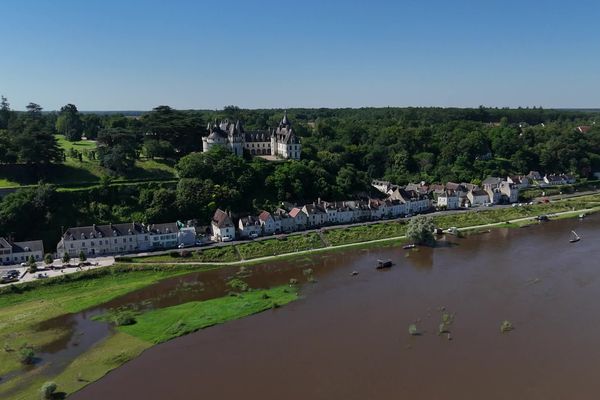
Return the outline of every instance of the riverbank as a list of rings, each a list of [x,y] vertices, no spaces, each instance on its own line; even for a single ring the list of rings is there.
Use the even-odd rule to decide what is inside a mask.
[[[228,254],[239,254],[238,260],[217,262],[196,261],[193,254],[190,258],[175,258],[163,255],[161,259],[148,257],[125,264],[121,263],[111,267],[67,275],[56,278],[5,287],[0,290],[0,338],[6,346],[0,353],[0,376],[20,370],[19,351],[23,348],[41,349],[54,342],[64,339],[65,332],[59,328],[43,331],[36,328],[42,322],[55,317],[88,309],[164,279],[197,271],[233,266],[243,266],[284,259],[294,259],[314,253],[340,251],[351,248],[376,247],[395,245],[407,241],[403,233],[406,224],[395,221],[355,227],[328,230],[289,237],[285,240],[273,239],[227,247]],[[217,301],[188,302],[181,305],[143,313],[136,318],[137,324],[115,328],[117,333],[75,358],[58,376],[44,377],[39,371],[24,388],[11,391],[23,383],[19,377],[6,381],[0,388],[0,397],[10,399],[31,398],[45,380],[53,379],[59,383],[59,388],[72,392],[99,378],[112,369],[133,358],[152,345],[207,326],[228,321],[286,303],[295,299],[295,293],[278,292],[274,287],[275,293],[250,292],[239,297],[224,297]],[[453,226],[464,232],[518,226],[535,223],[537,215],[546,214],[558,219],[596,212],[600,209],[600,195],[542,205],[433,216],[437,226],[446,228]],[[382,232],[396,232],[397,236],[370,239]],[[276,254],[260,256],[268,252]],[[225,247],[215,248],[222,252]]]
[[[57,373],[48,372],[53,366],[45,361],[43,356],[58,344],[67,342],[80,335],[68,321],[48,324],[48,321],[62,320],[64,315],[72,315],[97,306],[165,279],[188,274],[192,271],[208,271],[210,267],[170,265],[158,266],[111,267],[111,272],[88,271],[73,275],[58,284],[44,283],[21,288],[19,293],[6,293],[0,296],[0,338],[5,344],[0,356],[0,399],[23,399],[37,398],[39,389],[45,381],[52,380],[58,384],[59,390],[71,393],[100,378],[108,372],[137,356],[144,350],[155,344],[210,326],[241,318],[259,312],[284,305],[298,298],[296,285],[252,290],[243,286],[232,288],[232,294],[204,301],[193,301],[170,307],[134,312],[135,324],[119,326],[112,323],[111,333],[72,359]],[[24,367],[20,361],[21,349],[32,349],[36,360],[39,353],[42,357],[34,369]],[[81,336],[79,340],[85,341],[87,337]]]
[[[243,265],[295,256],[360,246],[365,247],[382,245],[391,242],[400,244],[408,242],[405,235],[407,223],[400,221],[386,221],[382,222],[343,228],[331,227],[314,232],[239,244],[233,243],[229,245],[194,251],[181,252],[177,251],[157,256],[124,257],[126,263],[152,264],[177,263],[199,265]],[[600,195],[595,194],[543,204],[528,205],[489,210],[485,208],[458,213],[442,213],[432,216],[435,226],[444,229],[455,227],[460,231],[471,231],[497,228],[518,227],[538,222],[537,217],[544,214],[552,219],[577,217],[581,213],[590,214],[600,211]],[[221,258],[225,254],[225,259]]]

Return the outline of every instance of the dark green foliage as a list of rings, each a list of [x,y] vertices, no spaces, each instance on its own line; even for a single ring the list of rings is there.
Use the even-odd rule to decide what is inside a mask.
[[[432,217],[427,216],[419,215],[411,218],[407,226],[406,233],[407,238],[411,241],[417,244],[432,245],[436,242],[433,233],[434,229],[434,225]]]
[[[47,382],[42,385],[41,390],[41,395],[42,399],[46,400],[48,399],[52,399],[57,389],[57,384],[53,382]]]
[[[35,354],[34,350],[30,347],[26,345],[20,349],[19,352],[19,359],[22,364],[26,365],[30,365],[34,363],[35,361]]]

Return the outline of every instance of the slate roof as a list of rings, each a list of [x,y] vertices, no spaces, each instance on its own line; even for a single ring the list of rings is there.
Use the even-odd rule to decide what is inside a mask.
[[[34,240],[36,241],[14,242],[12,245],[12,253],[30,252],[39,251],[43,253],[44,249],[42,240]]]
[[[234,226],[232,221],[228,214],[222,210],[221,209],[217,209],[214,214],[212,219],[212,223],[216,225],[219,228],[233,227]]]

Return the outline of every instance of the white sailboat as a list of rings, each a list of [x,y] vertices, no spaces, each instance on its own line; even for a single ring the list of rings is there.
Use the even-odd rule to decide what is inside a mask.
[[[570,243],[574,243],[580,241],[581,239],[578,234],[574,231],[571,232],[573,236],[572,237],[569,241]]]

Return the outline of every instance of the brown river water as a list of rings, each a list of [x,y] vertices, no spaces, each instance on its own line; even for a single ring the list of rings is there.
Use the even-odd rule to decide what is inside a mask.
[[[600,218],[596,216],[580,220],[562,220],[519,229],[501,229],[467,238],[444,237],[436,249],[403,250],[400,246],[326,253],[251,267],[252,275],[244,279],[253,287],[268,287],[288,282],[291,276],[303,280],[302,269],[313,268],[318,283],[303,285],[301,299],[284,307],[206,329],[151,348],[138,357],[70,397],[83,400],[108,399],[392,399],[597,399],[600,385],[596,375],[600,359],[600,240]],[[93,331],[88,341],[94,342],[110,334],[110,327],[86,319],[104,309],[133,303],[149,308],[220,296],[227,290],[223,282],[239,269],[231,268],[177,277],[130,294],[101,307],[47,323],[74,327],[68,337],[46,352],[53,366],[74,357],[70,344],[79,331]],[[443,309],[455,314],[450,337],[436,334]],[[392,259],[395,265],[385,272],[374,269],[377,259]],[[514,323],[515,330],[502,335],[499,324],[506,319]],[[408,325],[416,321],[422,335],[409,337]],[[568,242],[572,228],[583,238],[573,245]],[[360,275],[350,276],[355,269]]]

